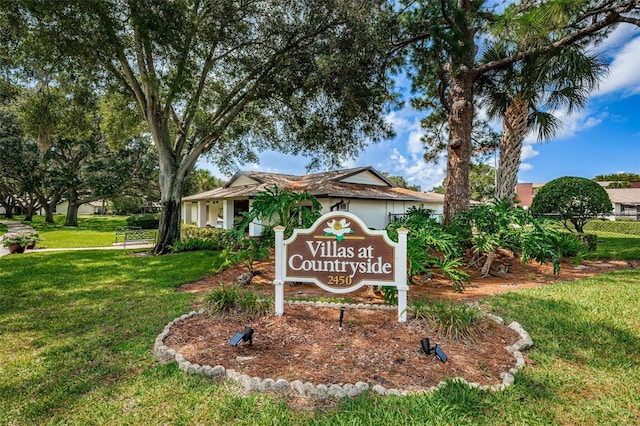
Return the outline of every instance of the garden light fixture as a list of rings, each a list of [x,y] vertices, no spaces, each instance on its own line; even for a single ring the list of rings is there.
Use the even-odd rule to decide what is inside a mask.
[[[231,338],[229,342],[232,346],[236,346],[242,341],[246,342],[248,341],[250,346],[251,344],[252,346],[252,338],[254,331],[251,327],[246,327],[245,331],[243,332],[238,332]]]
[[[438,359],[443,363],[447,363],[446,362],[448,358],[440,346],[437,343],[434,347],[430,346],[430,342],[429,338],[422,338],[421,343],[422,350],[425,354],[429,355],[433,351]]]

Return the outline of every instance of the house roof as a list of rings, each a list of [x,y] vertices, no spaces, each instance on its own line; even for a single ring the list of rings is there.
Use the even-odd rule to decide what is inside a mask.
[[[609,188],[605,188],[606,192],[607,192],[612,203],[616,204],[635,205],[640,205],[640,188],[619,188],[613,189]]]
[[[445,200],[443,195],[429,192],[417,192],[396,186],[381,174],[371,167],[359,167],[350,169],[310,174],[301,176],[249,171],[242,171],[235,174],[223,187],[202,193],[184,197],[182,201],[198,201],[216,199],[252,197],[276,185],[280,188],[292,191],[305,191],[319,198],[373,199],[441,203]]]

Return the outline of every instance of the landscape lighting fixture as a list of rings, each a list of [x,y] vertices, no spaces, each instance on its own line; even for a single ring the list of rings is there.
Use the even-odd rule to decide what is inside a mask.
[[[342,331],[342,325],[343,321],[344,313],[346,309],[343,305],[340,309],[339,324],[339,330]]]
[[[246,342],[248,341],[250,346],[251,344],[252,346],[252,338],[254,331],[251,327],[246,327],[245,331],[243,332],[238,332],[231,338],[229,342],[232,346],[236,346],[242,341]]]
[[[437,343],[434,347],[430,346],[430,342],[429,338],[421,338],[421,345],[422,349],[428,356],[433,351],[438,359],[443,363],[446,363],[448,357]]]

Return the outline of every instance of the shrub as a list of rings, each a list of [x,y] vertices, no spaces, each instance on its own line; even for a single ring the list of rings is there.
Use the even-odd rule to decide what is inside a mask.
[[[189,251],[210,250],[219,250],[221,247],[219,241],[214,239],[187,238],[183,240],[178,241],[171,246],[171,251],[176,253]]]
[[[409,263],[409,276],[426,274],[436,269],[453,282],[456,291],[462,291],[464,284],[468,279],[468,274],[462,270],[463,265],[460,238],[447,232],[445,228],[432,217],[433,211],[427,209],[409,208],[404,218],[395,221],[386,228],[390,238],[397,241],[397,229],[403,226],[409,229],[407,244],[407,256]],[[396,299],[392,290],[385,290],[385,298],[388,303]]]
[[[572,230],[568,224],[572,224],[577,232],[582,233],[585,224],[591,219],[603,216],[612,212],[612,205],[608,194],[599,184],[589,179],[577,177],[563,177],[551,181],[544,185],[535,195],[531,207],[531,213],[538,215],[550,215],[557,216],[568,230]]]
[[[215,316],[234,315],[249,318],[266,314],[271,311],[272,303],[271,299],[264,299],[260,298],[249,290],[238,286],[227,286],[223,285],[213,290],[206,296],[205,301],[207,305],[207,311],[210,315]]]
[[[415,318],[419,320],[427,320],[433,328],[435,332],[443,337],[458,341],[475,341],[481,328],[485,322],[485,318],[480,310],[476,307],[461,303],[457,303],[450,301],[431,301],[417,300],[412,303],[413,314]]]
[[[143,229],[158,229],[160,216],[155,214],[141,214],[139,215],[134,215],[127,217],[126,221],[128,226],[133,226],[140,227]]]
[[[8,247],[13,244],[18,244],[24,247],[31,245],[35,245],[39,241],[41,241],[41,237],[37,231],[19,231],[21,232],[3,234],[2,239],[3,247]]]

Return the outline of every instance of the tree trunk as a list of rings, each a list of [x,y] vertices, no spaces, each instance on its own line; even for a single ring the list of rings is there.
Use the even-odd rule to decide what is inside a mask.
[[[469,182],[469,175],[471,155],[471,137],[474,111],[473,96],[474,74],[469,68],[462,66],[460,70],[451,76],[449,95],[451,103],[451,110],[449,114],[449,141],[447,147],[447,177],[445,183],[444,216],[444,223],[449,225],[457,212],[469,208],[470,193]]]
[[[65,226],[71,226],[78,227],[78,210],[79,206],[77,198],[73,198],[68,200],[68,209],[67,207]]]
[[[5,211],[4,215],[6,219],[10,219],[13,218],[13,212],[16,204],[15,200],[12,196],[8,196],[6,201],[1,202],[0,204],[4,207]]]
[[[515,190],[519,168],[521,161],[521,153],[523,140],[527,131],[527,123],[529,110],[527,102],[518,94],[515,99],[508,106],[503,118],[503,125],[500,143],[500,160],[497,175],[496,190],[495,194],[498,199],[507,199],[511,202],[514,202]]]
[[[181,207],[181,201],[183,190],[185,180],[193,164],[182,163],[178,168],[172,161],[164,161],[160,158],[160,174],[159,178],[160,186],[162,210],[159,225],[159,231],[158,240],[152,252],[156,255],[164,254],[170,251],[170,246],[180,239]]]

